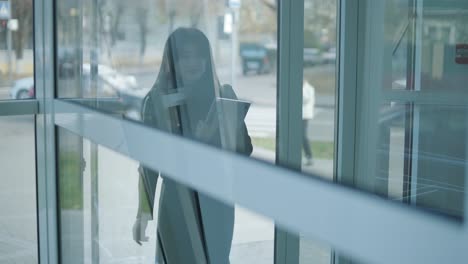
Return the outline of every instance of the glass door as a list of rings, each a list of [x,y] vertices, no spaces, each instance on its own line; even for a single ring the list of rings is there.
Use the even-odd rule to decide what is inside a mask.
[[[174,135],[201,145],[235,153],[271,164],[276,162],[277,127],[277,6],[260,0],[240,2],[207,0],[203,1],[142,1],[135,3],[120,1],[89,0],[77,2],[63,1],[56,3],[54,16],[56,23],[56,97],[62,101],[116,118],[137,123],[153,130]],[[62,262],[77,262],[104,263],[137,259],[149,264],[153,261],[172,263],[202,263],[208,259],[213,263],[245,263],[260,259],[265,263],[272,263],[274,256],[274,224],[272,220],[239,205],[226,205],[171,178],[168,172],[148,166],[151,156],[163,150],[157,148],[135,147],[133,141],[139,139],[139,134],[125,134],[120,143],[109,148],[129,151],[125,159],[106,149],[105,140],[109,135],[93,141],[68,128],[60,127],[57,131],[59,205],[61,254]],[[147,151],[148,160],[144,162],[135,158],[133,151]],[[173,157],[183,167],[190,164],[190,156]],[[95,123],[92,127],[106,129],[106,124]],[[117,201],[124,209],[111,205],[110,201]],[[77,124],[86,124],[88,120],[84,116]],[[234,183],[224,182],[227,187]],[[218,214],[210,213],[213,208]],[[185,177],[191,177],[188,170]]]
[[[465,1],[449,1],[442,5],[440,1],[411,0],[367,3],[365,17],[361,26],[365,34],[360,51],[364,52],[359,74],[360,80],[358,90],[358,116],[355,183],[360,187],[383,196],[457,219],[462,219],[464,211],[463,205],[466,168],[463,161],[466,160],[466,100],[467,65],[459,62],[457,52],[459,46],[466,41],[466,16],[461,15],[466,8]]]
[[[41,144],[41,139],[37,137],[38,106],[35,97],[35,83],[34,14],[33,1],[9,0],[11,1],[0,1],[0,183],[0,263],[35,263],[39,262],[38,245],[38,223],[37,196],[38,184],[37,161],[38,157],[35,147]]]

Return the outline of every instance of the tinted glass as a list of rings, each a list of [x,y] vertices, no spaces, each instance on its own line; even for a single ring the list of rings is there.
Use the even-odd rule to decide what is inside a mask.
[[[466,166],[466,110],[467,102],[465,98],[468,66],[464,61],[463,45],[467,40],[466,28],[468,3],[462,0],[444,1],[405,1],[396,0],[383,3],[369,1],[366,16],[372,22],[361,25],[366,38],[374,44],[363,50],[362,86],[358,87],[359,93],[357,106],[358,112],[355,186],[412,205],[459,219],[463,218]]]
[[[195,191],[172,180],[164,175],[149,169],[130,159],[101,146],[95,144],[63,129],[59,129],[59,165],[58,169],[59,181],[60,235],[61,259],[62,263],[111,263],[120,262],[161,263],[195,263],[199,260],[208,258],[214,263],[273,263],[273,222],[242,207],[227,205],[201,193]]]
[[[117,113],[128,119],[140,121],[149,126],[219,147],[272,162],[275,160],[276,123],[276,93],[277,15],[276,8],[259,0],[244,1],[239,7],[231,6],[226,2],[210,0],[206,1],[140,1],[136,4],[125,1],[61,1],[57,3],[57,93],[59,98],[73,98],[77,102],[109,112]]]
[[[321,176],[328,180],[333,181],[334,177],[335,144],[335,136],[336,122],[335,118],[336,104],[336,96],[337,40],[337,1],[308,0],[304,2],[304,63],[302,91],[302,163],[302,173],[313,173]],[[332,252],[329,247],[316,241],[300,237],[300,263],[331,263]]]
[[[34,60],[33,37],[33,0],[10,0],[10,1],[0,1],[0,7],[2,11],[0,15],[0,100],[15,99],[29,99],[35,97],[34,88]]]
[[[37,244],[36,184],[35,147],[35,138],[34,133],[35,129],[33,116],[11,116],[7,117],[0,117],[0,200],[0,263],[38,263]]]

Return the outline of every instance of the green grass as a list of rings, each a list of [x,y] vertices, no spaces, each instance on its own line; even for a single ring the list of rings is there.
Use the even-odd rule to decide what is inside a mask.
[[[83,191],[82,180],[81,161],[81,157],[76,153],[69,152],[71,153],[62,153],[59,155],[58,178],[59,176],[59,195],[60,199],[59,203],[61,209],[74,209],[78,210],[83,208]]]
[[[314,158],[332,160],[334,156],[334,146],[333,142],[325,141],[312,141],[314,142],[310,142],[310,144]],[[257,146],[268,150],[275,151],[276,147],[276,145],[275,138],[252,138],[252,142],[254,146]]]

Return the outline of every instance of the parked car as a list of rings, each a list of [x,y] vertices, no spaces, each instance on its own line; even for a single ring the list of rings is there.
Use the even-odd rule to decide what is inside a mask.
[[[336,63],[336,48],[330,48],[328,51],[323,53],[322,55],[323,63],[329,64],[333,64]]]
[[[34,96],[34,77],[26,77],[28,78],[24,78],[16,80],[13,86],[10,90],[10,98],[15,99],[26,99],[33,98]]]
[[[305,48],[304,51],[303,55],[304,61],[304,66],[310,66],[322,64],[324,62],[321,53],[320,55],[320,50],[315,48]]]
[[[240,55],[242,62],[242,71],[245,76],[248,73],[253,71],[257,74],[267,73],[271,72],[272,68],[272,64],[269,57],[268,50],[265,46],[257,43],[240,43]]]
[[[120,73],[106,65],[98,64],[98,73],[99,77],[98,82],[98,86],[103,86],[99,88],[104,90],[109,89],[115,91],[119,93],[126,90],[133,90],[138,88],[137,79],[133,76]],[[82,68],[83,78],[83,82],[90,82],[91,64],[83,64]],[[83,88],[90,87],[90,83],[86,83],[88,84]]]
[[[98,65],[98,82],[96,95],[101,96],[119,95],[121,93],[125,91],[138,89],[137,79],[131,75],[126,75],[118,72],[110,67],[103,65]],[[34,77],[28,77],[26,78],[18,79],[10,90],[10,98],[15,99],[26,99],[34,97]],[[83,64],[82,67],[82,80],[81,78],[83,95],[85,97],[91,93],[91,68],[90,64]]]

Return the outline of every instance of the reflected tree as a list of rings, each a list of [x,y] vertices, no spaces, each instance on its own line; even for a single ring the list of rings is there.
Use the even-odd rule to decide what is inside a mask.
[[[22,59],[24,49],[28,46],[28,42],[32,40],[32,32],[33,28],[32,24],[33,14],[33,5],[32,0],[15,0],[11,2],[11,8],[12,18],[17,19],[18,23],[18,28],[13,34],[13,46],[15,53],[17,59]]]

